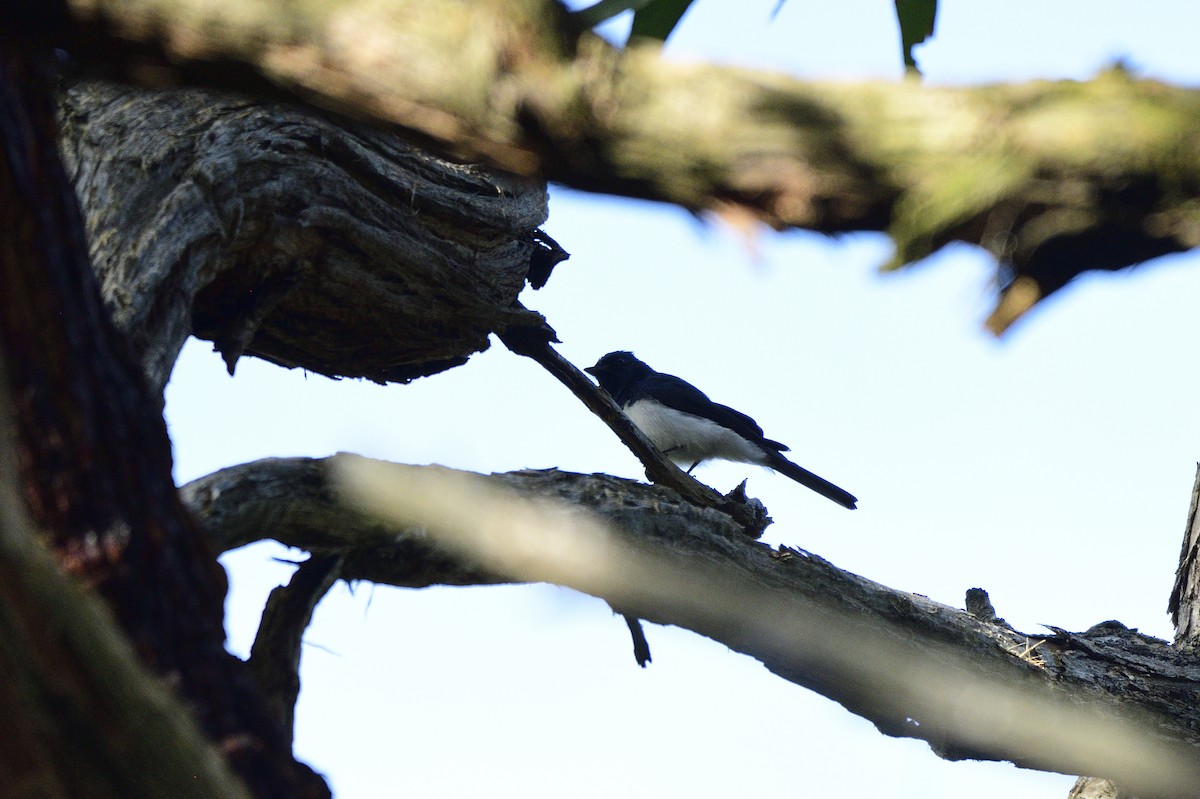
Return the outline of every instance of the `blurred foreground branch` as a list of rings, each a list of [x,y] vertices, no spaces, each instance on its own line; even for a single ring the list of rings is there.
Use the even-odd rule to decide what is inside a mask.
[[[192,84],[236,89],[251,96],[299,99],[379,124],[452,157],[594,191],[658,200],[721,214],[738,225],[760,221],[776,228],[801,227],[819,231],[884,230],[897,242],[896,265],[919,260],[952,240],[979,244],[1013,267],[999,283],[1007,289],[989,324],[1000,331],[1032,305],[1086,269],[1115,269],[1200,245],[1200,164],[1194,130],[1200,127],[1200,92],[1139,80],[1118,69],[1087,83],[1066,82],[967,88],[929,87],[913,83],[815,84],[771,73],[663,60],[656,48],[616,49],[577,27],[554,0],[396,0],[298,4],[284,0],[68,0],[75,26],[65,47],[84,68],[140,85]]]
[[[942,757],[1010,760],[1026,768],[1109,776],[1144,797],[1181,795],[1180,786],[1200,784],[1200,742],[1196,735],[1200,664],[1189,654],[1110,621],[1081,633],[1028,635],[911,593],[897,591],[838,569],[811,553],[752,542],[727,515],[684,503],[668,489],[605,476],[531,470],[485,477],[434,467],[400,467],[346,455],[327,460],[273,459],[226,469],[183,487],[183,496],[211,538],[224,548],[265,537],[318,552],[343,552],[343,576],[409,586],[530,581],[556,582],[593,595],[649,621],[686,627],[752,656],[787,680],[816,690],[875,723],[884,734],[925,739]],[[340,504],[330,474],[344,476],[356,506],[386,514],[383,521]]]

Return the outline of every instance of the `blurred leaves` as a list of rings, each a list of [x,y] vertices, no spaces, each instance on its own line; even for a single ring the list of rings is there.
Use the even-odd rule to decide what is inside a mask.
[[[896,14],[900,29],[902,44],[902,54],[907,71],[920,75],[920,71],[912,54],[914,46],[923,42],[934,34],[935,23],[937,12],[937,0],[895,0]]]
[[[626,11],[634,11],[633,21],[630,38],[641,38],[665,41],[694,0],[601,0],[593,5],[575,12],[574,17],[586,27],[594,27]]]
[[[665,41],[693,1],[691,0],[654,0],[635,12],[630,38],[645,38]]]
[[[601,0],[593,5],[575,12],[573,16],[581,23],[588,28],[594,27],[628,10],[637,11],[650,4],[655,0]]]
[[[595,27],[627,11],[634,11],[630,39],[638,38],[665,41],[671,34],[694,0],[600,0],[595,4],[574,13],[575,18],[586,27]],[[912,53],[914,46],[933,36],[937,11],[937,0],[894,0],[902,41],[902,54],[907,71],[921,74]],[[778,13],[786,0],[778,0],[771,14],[773,19]]]

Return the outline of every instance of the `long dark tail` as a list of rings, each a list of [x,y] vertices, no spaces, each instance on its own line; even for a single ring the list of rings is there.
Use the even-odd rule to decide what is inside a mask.
[[[777,452],[769,452],[770,467],[840,505],[849,509],[856,509],[857,498],[852,494],[811,472],[793,463]]]

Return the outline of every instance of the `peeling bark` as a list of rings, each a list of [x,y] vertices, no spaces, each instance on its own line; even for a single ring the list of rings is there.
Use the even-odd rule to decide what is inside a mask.
[[[1068,799],[1138,799],[1132,795],[1123,792],[1111,781],[1099,778],[1089,778],[1081,777],[1072,788],[1068,795]]]

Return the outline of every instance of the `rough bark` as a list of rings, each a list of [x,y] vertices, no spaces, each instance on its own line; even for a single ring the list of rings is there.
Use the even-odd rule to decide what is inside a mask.
[[[1121,791],[1112,781],[1100,778],[1080,777],[1069,793],[1068,799],[1138,799],[1136,797]]]
[[[1116,269],[1200,244],[1200,159],[1193,131],[1200,125],[1200,92],[1132,79],[1118,69],[1091,81],[955,89],[903,84],[807,84],[775,74],[663,61],[651,47],[618,51],[576,28],[554,0],[345,2],[297,4],[281,0],[69,0],[79,29],[67,48],[85,64],[133,81],[197,81],[290,95],[404,130],[444,153],[587,189],[654,199],[724,213],[733,219],[823,231],[886,230],[897,243],[896,265],[920,259],[953,239],[979,244],[1001,258],[1004,295],[989,323],[1001,331],[1031,305],[1085,269]]]
[[[362,124],[284,104],[256,103],[241,95],[199,90],[135,90],[102,82],[81,82],[61,93],[62,147],[86,215],[89,243],[108,307],[144,366],[154,391],[160,392],[189,333],[212,340],[231,368],[242,353],[332,376],[364,377],[378,381],[405,381],[462,363],[468,355],[488,347],[488,334],[514,323],[535,324],[542,318],[513,305],[533,266],[554,258],[555,247],[536,230],[546,217],[545,185],[483,169],[449,163]]]
[[[1182,651],[1194,654],[1200,641],[1200,564],[1197,559],[1200,554],[1200,521],[1197,517],[1197,510],[1200,503],[1200,464],[1197,464],[1197,474],[1191,498],[1176,577],[1167,608],[1175,627],[1175,646]],[[1068,799],[1139,799],[1110,780],[1093,777],[1079,777]]]
[[[1200,464],[1197,464],[1197,472],[1190,503],[1176,577],[1167,608],[1175,627],[1175,646],[1179,651],[1195,655],[1197,645],[1200,641],[1200,565],[1197,561],[1200,550],[1200,520],[1197,516],[1197,511],[1200,506]],[[1069,795],[1069,799],[1139,799],[1109,779],[1083,776],[1078,778]]]
[[[847,646],[861,636],[865,619],[876,647],[902,641],[904,655],[934,674],[954,663],[954,684],[981,679],[1038,690],[1085,712],[1133,716],[1149,726],[1161,743],[1172,744],[1185,762],[1200,763],[1200,660],[1161,641],[1108,621],[1080,633],[1057,630],[1050,636],[1022,634],[1001,622],[942,605],[919,595],[894,590],[840,570],[811,553],[785,548],[773,549],[750,539],[728,515],[684,502],[671,490],[600,475],[580,475],[547,470],[492,475],[489,479],[524,496],[557,501],[594,512],[612,523],[622,538],[659,560],[659,575],[685,575],[703,565],[706,583],[684,586],[684,593],[705,592],[704,585],[723,584],[728,607],[711,605],[702,613],[685,604],[647,603],[627,595],[598,594],[648,620],[690,628],[756,658],[784,678],[819,691],[875,723],[884,734],[925,739],[943,758],[1006,759],[1031,768],[1130,778],[1098,757],[1054,755],[1021,742],[1019,733],[983,747],[975,737],[976,730],[956,727],[918,690],[881,687],[855,671],[861,657],[834,664],[812,653]],[[218,549],[267,537],[318,553],[341,553],[344,577],[411,587],[495,583],[506,578],[469,559],[455,558],[431,546],[425,530],[390,526],[346,508],[331,485],[329,475],[338,460],[274,459],[228,468],[183,487],[183,497]],[[780,645],[791,616],[820,618],[819,634],[804,636],[801,650]],[[1024,717],[1018,722],[985,716],[961,727],[1055,727],[1043,717]],[[885,651],[878,656],[902,672],[899,660]],[[1181,779],[1200,780],[1200,772],[1185,771]],[[729,621],[724,612],[747,612]]]
[[[1200,464],[1197,464],[1197,476],[1193,489],[1175,582],[1168,605],[1168,611],[1171,615],[1176,631],[1175,641],[1178,646],[1195,648],[1200,642],[1200,513]]]

